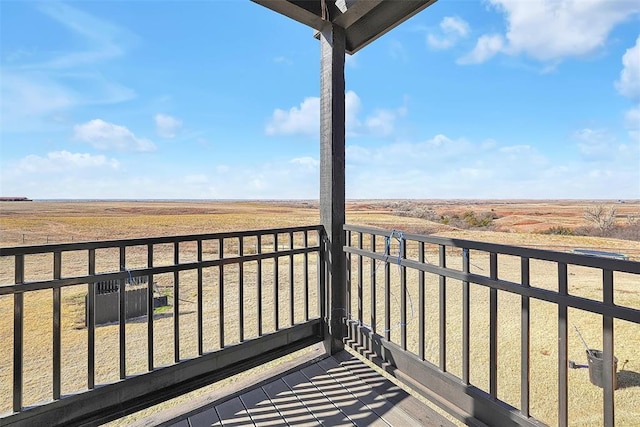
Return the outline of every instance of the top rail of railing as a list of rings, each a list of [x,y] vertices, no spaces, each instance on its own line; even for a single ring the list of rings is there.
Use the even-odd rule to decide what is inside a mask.
[[[423,235],[407,233],[402,234],[409,240],[463,249],[469,249],[541,260],[559,262],[569,264],[630,273],[640,274],[640,262],[625,260],[592,256],[575,253],[562,252],[533,248],[459,239],[429,235]],[[345,225],[344,230],[385,237],[389,237],[389,230],[351,225]]]
[[[160,244],[204,240],[213,240],[244,237],[249,237],[298,232],[321,230],[323,226],[317,225],[266,229],[221,232],[215,233],[151,237],[125,239],[66,243],[57,243],[38,245],[19,246],[9,247],[0,247],[0,256],[6,256],[50,253],[60,251],[71,251],[109,248],[123,246],[137,246],[153,244]]]

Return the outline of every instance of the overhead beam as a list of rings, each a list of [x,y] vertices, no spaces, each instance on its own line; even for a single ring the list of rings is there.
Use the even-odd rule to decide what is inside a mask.
[[[341,27],[345,30],[345,49],[347,53],[353,54],[379,37],[437,1],[435,0],[315,0],[252,0],[252,1],[304,24],[316,30],[316,38],[319,38],[319,33],[325,25],[330,24]]]

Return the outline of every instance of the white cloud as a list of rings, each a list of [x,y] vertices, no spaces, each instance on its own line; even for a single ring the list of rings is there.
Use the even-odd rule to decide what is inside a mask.
[[[306,169],[313,170],[317,170],[320,164],[319,160],[313,158],[308,156],[304,157],[300,157],[290,160],[290,163],[296,165],[300,166]]]
[[[395,109],[376,109],[372,115],[365,117],[363,122],[359,117],[362,109],[362,102],[359,96],[353,91],[346,91],[345,96],[345,117],[346,135],[350,137],[367,135],[376,136],[389,136],[394,129],[397,118],[406,114],[406,106]],[[312,136],[319,135],[320,125],[320,99],[316,97],[308,97],[297,107],[293,107],[287,111],[279,109],[275,110],[265,130],[267,135],[308,135]]]
[[[73,153],[66,151],[55,151],[49,153],[44,157],[32,154],[20,159],[12,169],[12,174],[22,174],[26,173],[33,174],[41,174],[55,172],[68,172],[72,173],[74,169],[83,169],[87,168],[96,169],[101,168],[118,169],[120,163],[115,159],[110,159],[102,155],[93,155],[86,153]]]
[[[469,34],[470,30],[469,24],[464,20],[458,17],[451,17],[450,16],[443,18],[439,25],[441,32],[440,34],[429,33],[427,36],[427,43],[432,49],[444,50],[453,47],[461,38],[465,38]]]
[[[169,115],[163,114],[156,114],[154,118],[156,126],[156,131],[158,135],[164,138],[174,138],[182,126],[183,122],[176,118]]]
[[[504,46],[504,41],[501,35],[493,34],[495,35],[484,35],[479,38],[475,47],[472,51],[457,60],[457,64],[475,64],[484,62],[492,57],[502,50]]]
[[[36,117],[42,117],[50,120],[55,113],[66,110],[77,102],[76,96],[65,88],[45,76],[40,76],[32,78],[28,78],[21,74],[11,72],[3,69],[0,81],[0,117],[3,130],[15,129],[21,125],[24,120]]]
[[[97,149],[104,150],[127,151],[138,151],[143,152],[155,150],[156,146],[152,141],[144,138],[139,138],[126,127],[106,122],[100,119],[95,119],[86,123],[74,126],[74,137],[79,140],[88,143]]]
[[[640,2],[629,0],[612,1],[608,0],[532,0],[528,1],[516,0],[489,0],[490,4],[505,15],[507,30],[503,37],[504,43],[498,45],[496,36],[481,36],[473,53],[459,63],[473,63],[486,61],[499,51],[511,55],[523,54],[540,61],[558,61],[568,57],[578,57],[592,54],[604,46],[611,31],[615,26],[640,12]],[[480,42],[484,38],[484,51]],[[491,39],[493,43],[487,44]]]
[[[616,154],[624,150],[624,144],[620,144],[615,137],[605,130],[601,129],[592,129],[586,128],[575,132],[574,136],[578,141],[577,145],[581,154],[586,160],[595,161],[600,161],[614,158]]]
[[[620,74],[620,79],[614,84],[621,95],[634,99],[640,98],[640,37],[639,35],[634,46],[626,50],[626,51],[622,58],[623,68]]]
[[[273,113],[271,119],[266,127],[266,135],[272,135],[315,134],[319,132],[320,100],[318,97],[310,97],[303,100],[299,107],[292,107],[287,111],[280,109],[276,109]]]

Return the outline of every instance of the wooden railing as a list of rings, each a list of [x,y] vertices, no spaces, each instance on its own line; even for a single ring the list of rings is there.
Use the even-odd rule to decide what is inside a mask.
[[[3,425],[22,424],[37,425],[68,424],[107,421],[247,369],[322,340],[323,281],[321,244],[323,237],[322,226],[302,227],[181,236],[0,248],[0,313],[5,331],[13,320],[13,344],[3,342],[5,359],[1,368]],[[119,320],[116,324],[98,327],[95,322],[97,284],[117,280]],[[129,282],[147,288],[147,317],[130,320],[126,318],[126,292]],[[169,299],[170,307],[154,308],[154,300],[160,293]],[[76,343],[81,334],[84,345]]]
[[[586,361],[587,357],[576,323],[594,319],[583,331],[592,346],[589,350],[602,349],[601,372],[602,400],[592,408],[580,408],[601,417],[602,425],[615,425],[614,394],[616,376],[614,358],[614,332],[614,324],[625,331],[625,339],[635,339],[636,356],[640,321],[640,263],[636,262],[406,233],[347,225],[345,250],[348,260],[347,307],[334,309],[342,310],[348,330],[348,344],[463,421],[473,425],[568,425],[570,413],[577,419],[576,404],[589,406],[579,387],[598,388],[587,382],[586,369],[569,384],[569,356]],[[557,408],[537,419],[536,412],[544,409]],[[547,370],[550,377],[538,378],[540,370]],[[631,372],[631,378],[640,378],[640,374]],[[531,410],[533,400],[537,403],[536,411]]]

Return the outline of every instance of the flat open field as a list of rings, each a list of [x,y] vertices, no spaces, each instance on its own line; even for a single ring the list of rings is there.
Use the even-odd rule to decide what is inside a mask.
[[[0,245],[4,247],[47,243],[193,234],[317,224],[320,220],[316,202],[253,202],[148,201],[44,202],[0,202]],[[461,215],[465,212],[492,212],[496,217],[493,231],[478,228],[463,230],[430,220],[396,215],[402,201],[350,201],[347,210],[347,223],[467,239],[568,251],[574,248],[587,248],[623,253],[640,262],[640,242],[605,238],[538,234],[552,227],[577,227],[590,225],[583,217],[584,211],[599,201],[428,201],[415,201],[441,215]],[[557,308],[552,304],[532,301],[532,415],[552,425],[556,423],[557,401],[556,323],[547,320],[557,318]],[[25,393],[25,404],[31,404],[49,398],[51,383],[51,292],[37,291],[25,296]],[[640,417],[640,325],[615,321],[616,355],[619,359],[620,387],[616,392],[616,425],[634,425]],[[83,323],[85,285],[63,289],[63,393],[82,389],[86,367],[86,330]],[[500,293],[499,397],[513,404],[519,403],[519,298]],[[569,371],[570,402],[569,415],[571,425],[601,425],[601,390],[589,383],[587,369]],[[486,387],[488,296],[486,289],[474,288],[472,292],[472,333],[477,338],[472,344],[472,383]],[[0,341],[7,344],[0,351],[0,414],[10,409],[11,386],[12,298],[0,296]],[[102,383],[117,380],[117,324],[97,328],[97,380]],[[186,275],[181,280],[181,294],[187,301],[180,305],[181,338],[186,358],[194,354],[195,305],[189,303],[194,295],[193,278]],[[459,369],[460,298],[455,292],[447,296],[450,356],[452,373]],[[602,320],[597,316],[571,309],[569,322],[578,326],[588,342],[596,349],[602,342]],[[155,323],[158,336],[156,353],[159,363],[171,363],[173,319],[166,312]],[[570,271],[570,292],[600,300],[599,279],[586,270]],[[640,309],[640,285],[636,277],[616,276],[616,303]],[[628,216],[640,215],[640,201],[622,203],[606,202],[616,207],[619,221],[622,225]],[[144,371],[145,352],[131,345],[127,350],[128,367],[135,373]],[[568,356],[577,363],[586,363],[583,345],[571,330]],[[127,335],[146,337],[145,319],[127,322]],[[501,275],[518,277],[519,262],[509,259],[500,262]],[[0,262],[0,285],[10,283],[13,279],[9,266]],[[428,307],[427,330],[437,330],[437,309]],[[437,336],[428,342],[428,359],[437,363]],[[50,260],[44,265],[30,267],[36,276],[50,274]],[[228,277],[230,304],[237,304],[237,292],[233,292],[233,277]],[[542,284],[545,280],[545,266],[537,269],[534,264],[532,271]],[[215,307],[216,288],[211,287],[206,298]],[[204,341],[207,349],[217,348],[215,335]],[[417,284],[407,285],[413,301],[417,301]],[[230,317],[228,330],[232,337],[238,320]],[[486,268],[487,259],[476,259],[474,268]],[[417,330],[417,320],[411,317],[408,332]],[[206,319],[215,319],[215,309],[207,309]],[[248,299],[244,304],[247,311],[253,310],[254,302]],[[253,283],[247,283],[247,295],[253,295]],[[75,358],[80,361],[77,366],[68,361]],[[408,343],[411,350],[417,344],[414,340]],[[166,277],[166,287],[170,288],[170,277]],[[246,333],[251,336],[251,324]]]

